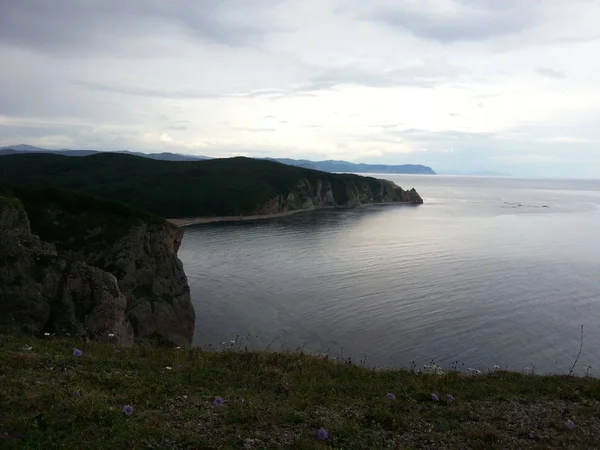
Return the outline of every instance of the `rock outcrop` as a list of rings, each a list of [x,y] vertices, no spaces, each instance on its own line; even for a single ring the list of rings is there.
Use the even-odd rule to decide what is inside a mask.
[[[345,175],[343,180],[336,176],[312,179],[303,179],[289,193],[278,193],[268,201],[258,206],[252,213],[257,214],[271,214],[302,209],[311,209],[341,207],[353,207],[367,204],[388,203],[422,204],[423,200],[415,189],[405,190],[390,181],[361,176]]]
[[[128,345],[134,342],[157,341],[163,344],[184,346],[192,343],[195,317],[186,277],[177,255],[183,231],[160,219],[150,216],[137,215],[127,208],[86,195],[56,191],[20,191],[14,195],[0,194],[0,326],[28,333],[51,333],[77,335]]]

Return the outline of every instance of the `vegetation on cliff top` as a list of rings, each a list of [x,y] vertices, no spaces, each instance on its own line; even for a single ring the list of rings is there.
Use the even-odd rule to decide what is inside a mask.
[[[138,210],[128,206],[84,193],[54,188],[26,188],[0,183],[0,195],[8,199],[18,199],[24,207],[30,222],[32,233],[39,236],[42,240],[55,244],[59,252],[66,250],[81,250],[81,246],[104,246],[126,235],[131,227],[142,222],[166,226],[172,226],[162,218],[142,210]]]
[[[365,183],[374,190],[381,186],[381,181],[374,178],[348,174],[334,174],[296,167],[270,161],[238,157],[234,158],[184,162],[161,161],[121,154],[106,153],[77,158],[50,154],[20,154],[3,156],[0,165],[0,180],[22,186],[37,187],[51,187],[81,191],[108,199],[118,201],[168,218],[213,216],[246,215],[252,214],[256,207],[269,201],[277,194],[287,195],[303,180],[329,182],[338,203],[346,201],[349,188],[358,183]]]
[[[198,349],[163,349],[138,346],[119,350],[110,345],[49,337],[37,339],[0,335],[0,447],[10,449],[232,449],[405,448],[455,449],[598,448],[600,441],[600,379],[529,375],[500,371],[475,376],[456,373],[422,375],[409,370],[373,370],[298,353],[274,353],[235,351],[209,352]],[[327,439],[319,439],[318,429],[326,429]]]

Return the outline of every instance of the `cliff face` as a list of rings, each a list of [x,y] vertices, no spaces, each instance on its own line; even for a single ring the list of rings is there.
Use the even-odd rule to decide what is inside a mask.
[[[195,315],[191,304],[187,280],[177,254],[183,231],[165,222],[123,215],[116,211],[102,210],[93,197],[77,196],[65,199],[56,194],[36,196],[21,196],[22,202],[15,197],[4,196],[0,198],[0,325],[36,334],[44,332],[77,335],[128,345],[149,340],[183,346],[190,344],[193,336]]]
[[[404,190],[391,181],[347,175],[343,181],[336,177],[327,177],[323,179],[302,179],[290,192],[277,194],[267,202],[260,205],[254,210],[252,214],[270,214],[301,209],[312,209],[332,207],[353,207],[373,203],[395,203],[422,204],[423,200],[414,188],[410,190]]]

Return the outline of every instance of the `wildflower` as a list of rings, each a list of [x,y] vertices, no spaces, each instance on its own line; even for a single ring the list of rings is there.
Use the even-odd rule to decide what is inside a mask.
[[[70,337],[72,335],[69,333],[65,333],[67,334],[65,335]]]
[[[120,352],[120,350],[119,349],[115,349],[114,352],[114,354],[119,354]]]
[[[109,332],[108,337],[113,337],[116,335],[114,333],[110,333]]]
[[[172,367],[168,366],[166,366],[167,371],[168,370],[172,370]]]
[[[220,407],[224,405],[224,400],[220,397],[215,397],[213,403],[215,406]]]
[[[75,398],[79,398],[81,395],[81,391],[77,390],[73,392],[74,399]]]
[[[132,415],[133,411],[133,407],[129,405],[127,405],[123,407],[123,411],[125,415],[129,416]]]
[[[73,351],[73,356],[80,357],[81,357],[83,353],[82,350],[75,348]]]
[[[45,334],[44,332],[44,336],[46,336],[46,337],[50,336],[50,333],[46,332]]]
[[[180,365],[179,363],[178,368],[181,369],[182,367],[181,363]]]
[[[317,430],[317,433],[318,439],[323,440],[329,439],[328,438],[328,432],[323,428],[321,428]]]
[[[23,348],[24,351],[31,351],[32,349],[32,347],[26,344]]]
[[[454,395],[448,394],[447,394],[448,401],[451,402],[455,400],[456,399],[452,396]]]
[[[500,366],[499,365],[495,365],[494,364],[493,369],[500,369]]]
[[[431,394],[432,400],[436,402],[439,401],[439,397],[435,394]]]
[[[392,393],[388,393],[387,392],[386,397],[392,400],[395,400],[396,398],[396,396]]]
[[[178,346],[174,349],[178,350],[181,349],[181,348],[182,347]]]
[[[567,427],[572,430],[573,430],[576,426],[572,420],[568,419],[566,422]]]

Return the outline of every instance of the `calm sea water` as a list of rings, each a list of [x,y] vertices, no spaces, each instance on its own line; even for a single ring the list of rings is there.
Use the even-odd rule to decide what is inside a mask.
[[[311,212],[266,221],[188,226],[180,253],[188,278],[197,315],[195,345],[220,347],[219,342],[234,340],[236,335],[246,338],[243,345],[263,349],[276,338],[272,347],[322,352],[379,366],[409,366],[413,360],[419,367],[432,361],[446,368],[458,360],[459,367],[487,369],[497,365],[515,370],[533,369],[537,372],[567,372],[580,347],[580,326],[584,324],[584,345],[577,372],[584,373],[589,364],[594,375],[600,375],[600,180],[535,180],[477,177],[379,175],[407,188],[414,186],[426,201],[422,206],[385,206]]]

